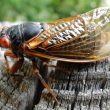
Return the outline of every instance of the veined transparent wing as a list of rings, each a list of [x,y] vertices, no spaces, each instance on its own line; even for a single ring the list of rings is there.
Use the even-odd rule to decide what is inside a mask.
[[[110,56],[110,8],[99,8],[94,10],[93,10],[84,14],[81,14],[80,16],[72,17],[49,23],[50,26],[49,30],[45,31],[45,35],[45,40],[38,45],[38,48],[42,48],[45,50],[41,52],[40,52],[38,56],[44,57],[47,58],[66,61],[75,62],[86,62],[95,61],[106,58],[109,56]],[[43,39],[44,37],[42,37],[44,34],[41,33],[38,37]]]

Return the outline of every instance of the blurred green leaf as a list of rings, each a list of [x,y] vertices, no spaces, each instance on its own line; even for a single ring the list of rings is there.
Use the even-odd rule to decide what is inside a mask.
[[[83,13],[92,9],[99,7],[102,0],[0,0],[0,8],[1,6],[0,13],[0,20],[3,21],[16,21],[18,20],[23,21],[21,20],[30,21],[40,21],[44,22],[46,21],[50,21],[61,18],[66,17],[67,17],[78,14]]]

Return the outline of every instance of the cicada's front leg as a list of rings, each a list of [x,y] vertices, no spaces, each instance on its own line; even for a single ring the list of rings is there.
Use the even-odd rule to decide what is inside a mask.
[[[9,73],[11,75],[13,75],[16,71],[17,73],[17,70],[21,68],[24,61],[24,59],[22,58],[18,58],[11,50],[7,50],[4,54],[4,55],[6,62],[5,67]],[[12,58],[16,58],[17,60],[10,69],[8,61],[7,56]]]
[[[39,70],[35,62],[33,61],[32,60],[33,66],[33,71],[35,75],[39,78],[42,84],[48,91],[52,96],[57,104],[59,104],[59,103],[56,97],[56,93],[55,95],[51,88],[46,82],[42,76],[39,72]]]

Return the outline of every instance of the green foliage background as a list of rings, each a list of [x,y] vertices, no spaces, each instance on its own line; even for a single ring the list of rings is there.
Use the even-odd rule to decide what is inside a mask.
[[[43,21],[41,22],[47,21],[51,21],[57,19],[71,16],[85,12],[100,6],[100,4],[102,0],[0,0],[0,21],[19,21],[17,20],[24,21]]]

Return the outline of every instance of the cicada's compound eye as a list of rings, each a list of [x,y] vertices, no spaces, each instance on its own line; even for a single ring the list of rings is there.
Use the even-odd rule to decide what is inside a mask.
[[[10,43],[8,37],[6,36],[2,36],[4,37],[0,38],[0,46],[4,48],[9,48],[10,47]]]

